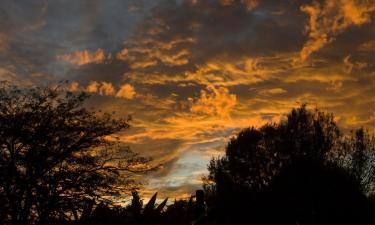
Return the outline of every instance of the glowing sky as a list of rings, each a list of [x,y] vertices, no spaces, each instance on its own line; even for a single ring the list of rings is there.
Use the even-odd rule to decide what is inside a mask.
[[[114,111],[120,116],[133,115],[132,129],[121,134],[121,140],[129,145],[133,150],[154,158],[154,163],[163,165],[157,172],[147,175],[146,192],[160,191],[161,196],[186,196],[199,187],[209,159],[223,153],[225,144],[231,136],[242,128],[279,120],[282,115],[301,102],[335,113],[339,124],[345,131],[362,125],[373,131],[375,126],[375,1],[371,0],[107,0],[55,0],[51,1],[33,0],[1,0],[0,5],[0,80],[7,80],[19,85],[36,85],[56,83],[61,80],[70,80],[69,88],[73,91],[85,91],[93,93],[89,105],[100,109]]]

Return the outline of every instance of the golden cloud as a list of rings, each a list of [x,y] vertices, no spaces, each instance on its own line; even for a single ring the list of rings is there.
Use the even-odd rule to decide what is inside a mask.
[[[132,99],[135,97],[136,93],[135,89],[132,85],[128,84],[122,84],[117,91],[115,87],[114,87],[112,83],[103,81],[100,82],[96,81],[92,81],[85,87],[81,87],[78,82],[74,81],[67,86],[68,90],[73,92],[82,91],[90,93],[93,93],[105,96],[110,96],[127,99]]]
[[[134,87],[132,85],[128,84],[123,84],[125,85],[122,85],[116,94],[116,98],[117,97],[128,99],[133,99],[136,93]]]
[[[115,95],[115,90],[112,84],[108,82],[103,82],[105,81],[101,82],[101,84],[99,88],[99,94],[102,95],[111,96]]]
[[[241,0],[241,4],[242,3],[246,6],[248,10],[252,10],[256,8],[257,7],[259,3],[258,4],[258,0]]]
[[[120,60],[125,60],[123,61],[127,60],[128,56],[129,56],[129,52],[127,48],[125,48],[123,49],[116,54],[116,58]]]
[[[79,86],[78,82],[74,82],[76,81],[72,82],[69,84],[68,90],[72,92],[76,92],[79,91]]]
[[[345,57],[344,57],[343,61],[344,65],[344,71],[347,73],[352,73],[353,69],[360,70],[366,68],[368,66],[366,62],[351,62],[350,58],[352,57],[349,55]]]
[[[281,88],[272,88],[270,89],[265,89],[261,90],[258,92],[259,94],[268,96],[270,95],[274,95],[286,93],[287,91]]]
[[[240,1],[248,10],[252,10],[258,6],[258,0],[242,0]],[[234,0],[219,0],[219,3],[224,6],[229,6],[237,2]]]
[[[143,69],[158,65],[160,63],[169,66],[178,66],[185,65],[189,63],[190,51],[185,48],[181,49],[180,47],[181,45],[194,42],[194,39],[190,38],[173,38],[167,41],[158,41],[151,38],[143,38],[133,43],[119,51],[116,55],[117,59],[129,62],[132,69]],[[155,27],[151,29],[155,30]]]
[[[105,50],[99,49],[97,51],[91,52],[87,50],[79,51],[74,52],[70,54],[60,55],[58,55],[56,59],[68,62],[72,64],[79,65],[83,65],[91,63],[96,63],[96,64],[104,62],[107,58],[111,58],[109,54],[107,57],[104,51]]]
[[[322,4],[316,1],[311,4],[302,5],[300,9],[309,16],[309,21],[305,28],[309,38],[300,52],[298,59],[295,59],[296,62],[300,61],[302,62],[308,59],[311,54],[319,50],[336,39],[334,38],[351,26],[359,26],[371,22],[371,13],[375,11],[375,2],[364,0],[325,0]]]
[[[87,86],[85,90],[87,91],[85,92],[94,93],[98,92],[98,89],[99,83],[95,81],[91,81],[88,86]]]
[[[375,51],[375,40],[371,40],[371,41],[366,42],[362,44],[359,46],[359,50],[362,51],[366,52]]]
[[[202,90],[198,99],[194,99],[190,98],[191,106],[190,111],[194,113],[212,115],[217,115],[223,117],[228,117],[231,111],[236,104],[237,100],[236,95],[229,93],[228,89],[224,87],[216,87],[212,86],[208,87],[209,91]]]

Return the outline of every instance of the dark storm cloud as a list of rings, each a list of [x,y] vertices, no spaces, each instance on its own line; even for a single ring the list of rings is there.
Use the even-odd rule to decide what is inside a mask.
[[[210,1],[197,1],[193,3],[189,1],[178,2],[174,1],[166,1],[153,9],[150,18],[145,21],[135,35],[135,42],[124,46],[129,52],[128,59],[134,63],[145,62],[145,66],[136,68],[137,72],[142,72],[146,80],[151,79],[149,74],[160,74],[184,77],[186,72],[197,70],[199,66],[214,58],[221,58],[235,60],[244,56],[251,57],[297,51],[301,48],[305,40],[302,31],[304,27],[304,22],[307,18],[299,9],[300,4],[283,2],[285,4],[268,1],[261,1],[256,9],[248,10],[239,0],[228,6],[220,4],[220,1],[208,0]],[[175,59],[180,63],[166,62],[162,58],[172,57],[184,50],[187,50],[186,56]],[[181,58],[186,61],[181,63]],[[295,19],[290,20],[291,16]]]
[[[167,28],[159,37],[162,41],[168,38],[176,36],[180,36],[184,37],[188,36],[192,37],[196,40],[192,51],[198,62],[214,55],[227,55],[236,57],[243,54],[249,56],[269,54],[275,52],[295,50],[304,42],[300,32],[303,27],[303,23],[290,21],[286,15],[295,17],[295,21],[304,21],[304,15],[298,10],[298,6],[291,8],[287,12],[285,5],[277,4],[267,4],[267,2],[260,2],[256,10],[248,10],[238,1],[229,6],[223,6],[217,1],[210,0],[208,1],[197,1],[196,5],[187,1],[183,4],[178,4],[170,3],[167,5],[162,5],[154,10],[154,16],[165,24]]]
[[[67,64],[63,64],[56,59],[57,55],[66,54],[85,49],[94,50],[102,48],[108,53],[118,50],[125,40],[129,36],[139,20],[146,14],[148,9],[152,6],[151,1],[121,1],[117,0],[105,1],[68,1],[64,0],[48,1],[10,1],[6,0],[1,2],[0,7],[1,17],[0,40],[0,48],[3,52],[0,58],[0,63],[2,67],[11,67],[14,73],[22,79],[29,79],[37,83],[44,79],[35,79],[32,74],[37,73],[42,73],[45,77],[49,77],[50,81],[65,79],[66,71],[70,74],[72,69]],[[69,74],[67,78],[72,78]]]

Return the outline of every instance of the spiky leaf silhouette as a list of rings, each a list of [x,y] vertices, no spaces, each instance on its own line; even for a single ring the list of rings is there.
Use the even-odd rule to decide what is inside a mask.
[[[152,212],[155,207],[155,204],[157,196],[157,191],[151,198],[147,204],[146,204],[144,209],[143,214],[146,215]]]
[[[162,200],[164,201],[160,203],[156,209],[157,212],[160,213],[161,213],[165,206],[166,206],[168,199],[167,197],[166,199]]]

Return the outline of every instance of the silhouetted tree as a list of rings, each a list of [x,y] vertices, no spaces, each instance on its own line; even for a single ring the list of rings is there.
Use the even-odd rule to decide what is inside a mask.
[[[279,174],[274,177],[269,186],[265,188],[258,201],[253,203],[258,207],[257,212],[251,220],[258,224],[270,225],[275,224],[280,224],[323,225],[327,224],[334,225],[371,225],[373,217],[374,207],[369,199],[368,200],[361,190],[359,182],[344,169],[333,163],[328,162],[324,164],[320,161],[301,158],[282,168]]]
[[[355,177],[362,187],[363,191],[369,195],[375,195],[375,137],[369,134],[363,127],[354,131],[352,131],[350,136],[346,137],[344,141],[344,145],[343,149],[346,154],[344,158],[343,166],[347,168],[351,174]]]
[[[333,115],[316,110],[308,110],[305,104],[293,110],[279,124],[267,124],[259,128],[250,128],[242,131],[228,143],[225,156],[212,159],[208,167],[209,174],[204,180],[204,187],[207,195],[208,217],[213,224],[262,224],[262,218],[270,224],[284,224],[270,220],[265,220],[265,217],[272,217],[275,212],[270,210],[275,202],[267,196],[277,196],[278,187],[288,184],[287,177],[293,175],[287,167],[306,172],[304,174],[296,177],[291,186],[295,187],[307,183],[303,176],[311,182],[317,182],[313,188],[300,190],[301,196],[289,196],[293,198],[298,197],[307,204],[313,204],[313,200],[307,202],[307,196],[314,194],[314,196],[325,198],[328,193],[333,193],[338,184],[343,185],[348,185],[348,189],[343,188],[343,194],[338,196],[344,197],[348,204],[340,204],[339,198],[334,197],[326,199],[326,203],[336,207],[331,213],[344,212],[351,203],[356,207],[368,210],[370,206],[364,206],[368,200],[362,195],[360,183],[356,181],[355,176],[365,177],[369,172],[368,168],[364,173],[363,150],[357,150],[363,148],[363,134],[357,134],[353,140],[344,137],[335,122]],[[345,158],[349,158],[349,172],[345,172],[338,157],[345,148],[351,149],[355,152],[348,157],[344,152]],[[357,220],[358,224],[366,224],[369,220],[367,211],[362,215],[367,215],[366,220]],[[361,214],[354,210],[352,214],[346,214],[352,219]],[[286,224],[304,224],[295,220]],[[301,162],[306,162],[306,167],[300,169]],[[324,171],[331,171],[329,176],[325,178]],[[285,198],[281,204],[288,206],[288,202]],[[280,185],[275,184],[275,177],[280,181]],[[307,214],[309,209],[301,207]],[[307,220],[311,222],[305,224],[314,224],[313,220]],[[338,169],[331,170],[334,164]],[[346,224],[353,224],[353,220],[346,220],[351,222]],[[328,210],[324,206],[321,210]],[[319,224],[326,224],[321,220]],[[296,208],[288,208],[292,210]]]
[[[117,194],[121,189],[129,187],[133,181],[132,173],[146,170],[143,166],[148,160],[134,154],[127,148],[122,148],[107,137],[129,127],[126,119],[115,119],[110,115],[87,110],[83,105],[88,96],[83,93],[75,94],[59,88],[33,88],[21,89],[2,82],[0,89],[0,211],[1,221],[5,224],[49,224],[56,218],[77,219],[82,211],[90,205],[93,200]]]
[[[253,190],[260,189],[269,182],[282,165],[302,157],[319,160],[325,160],[329,152],[335,149],[341,137],[340,131],[334,121],[333,115],[324,113],[318,110],[311,111],[307,110],[306,106],[302,105],[300,108],[294,109],[287,115],[286,119],[277,124],[267,124],[258,129],[254,127],[242,130],[236,137],[231,139],[227,146],[225,156],[217,159],[212,159],[208,168],[210,173],[206,180],[206,188],[214,188],[220,192],[220,183],[232,183],[234,188],[249,188]]]

